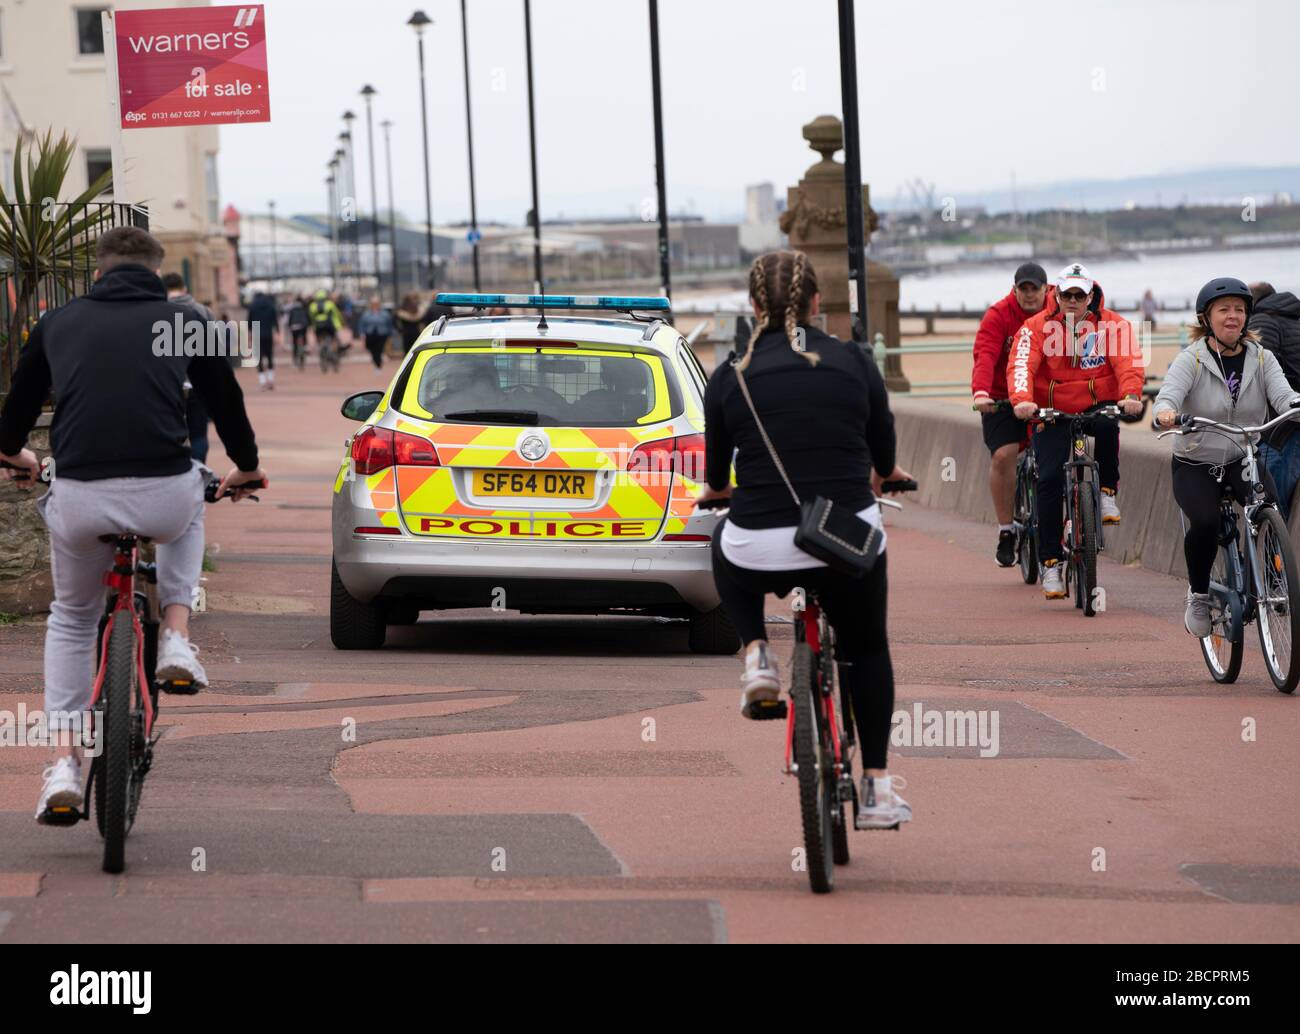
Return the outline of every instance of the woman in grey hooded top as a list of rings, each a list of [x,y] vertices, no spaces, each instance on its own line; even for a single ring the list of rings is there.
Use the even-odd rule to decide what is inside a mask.
[[[1268,420],[1270,407],[1278,413],[1300,404],[1300,396],[1291,387],[1275,355],[1260,346],[1256,337],[1245,329],[1254,302],[1245,282],[1231,278],[1218,278],[1204,285],[1197,299],[1197,324],[1190,332],[1192,343],[1172,361],[1154,406],[1154,416],[1160,427],[1172,427],[1179,412],[1240,426],[1257,425]],[[1207,432],[1176,436],[1172,464],[1174,497],[1188,520],[1184,543],[1189,585],[1185,624],[1189,633],[1201,639],[1210,634],[1209,579],[1218,545],[1219,503],[1223,486],[1229,487],[1240,504],[1247,503],[1251,489],[1244,479],[1243,447],[1239,440]],[[1272,479],[1261,462],[1258,470],[1270,498],[1277,499]]]

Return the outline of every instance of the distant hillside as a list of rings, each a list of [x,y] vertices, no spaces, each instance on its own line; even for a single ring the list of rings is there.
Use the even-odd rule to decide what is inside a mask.
[[[1271,203],[1277,193],[1287,193],[1300,203],[1300,165],[1289,166],[1222,168],[1109,180],[1077,180],[1018,187],[1015,193],[1014,208],[1020,212],[1059,209],[1115,210],[1133,204],[1142,207],[1169,207],[1179,205],[1241,205],[1244,197],[1254,197],[1259,205]],[[1013,198],[1008,184],[1008,189],[952,193],[959,207],[964,204],[981,204],[991,213],[1013,211]],[[883,189],[878,195],[873,191],[872,205],[886,211],[910,206]],[[945,196],[940,183],[936,190],[936,204]]]

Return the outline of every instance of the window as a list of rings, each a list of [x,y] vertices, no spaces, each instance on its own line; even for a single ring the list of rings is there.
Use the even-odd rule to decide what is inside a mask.
[[[75,12],[78,48],[78,53],[82,55],[98,55],[104,53],[104,43],[101,14],[109,8],[101,7],[77,8]]]
[[[205,187],[207,199],[207,216],[210,226],[217,226],[220,221],[217,158],[215,153],[209,152],[204,155],[205,166]]]
[[[89,149],[86,152],[87,186],[92,184],[107,171],[111,171],[112,167],[111,150]],[[106,195],[112,193],[111,189],[102,193]]]

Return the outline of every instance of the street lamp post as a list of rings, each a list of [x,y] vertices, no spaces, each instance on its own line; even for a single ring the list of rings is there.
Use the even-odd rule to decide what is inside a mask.
[[[376,195],[376,183],[372,115],[372,99],[377,91],[367,83],[360,92],[365,99],[366,113],[369,171],[372,211],[372,259],[376,280],[376,292],[382,290],[382,282],[379,275],[378,246],[378,215]]]
[[[381,124],[384,134],[389,214],[390,248],[391,258],[394,311],[400,308],[398,266],[396,243],[396,233],[392,170],[390,129],[392,125],[391,120],[384,120]]]
[[[355,218],[355,197],[349,186],[348,193],[344,194],[345,165],[344,160],[348,153],[341,147],[334,152],[336,187],[335,195],[336,205],[334,216],[337,227],[336,244],[336,251],[340,256],[340,265],[346,265],[350,272],[354,269],[355,262],[348,257],[349,253],[345,243],[345,230],[343,223],[348,221],[343,215],[348,214]],[[349,202],[346,214],[343,210],[345,202]],[[345,284],[347,278],[341,275]]]
[[[463,60],[465,91],[466,119],[469,165],[469,182],[471,218],[471,236],[473,263],[474,287],[476,293],[481,291],[479,235],[477,221],[474,161],[471,106],[467,19],[466,12],[466,0],[461,0]]]
[[[330,276],[331,290],[337,289],[338,272],[337,249],[334,214],[336,205],[337,159],[332,159],[328,164],[330,175],[326,176],[327,194],[327,214],[330,242],[329,250],[330,260]]]
[[[423,36],[424,28],[434,22],[421,10],[416,10],[406,23],[416,30],[419,60],[420,91],[426,210],[426,254],[430,288],[436,286],[431,198],[431,188],[428,134],[428,127]]]
[[[845,166],[846,209],[850,282],[856,287],[857,319],[853,324],[854,338],[865,347],[870,348],[868,319],[867,272],[866,267],[858,118],[855,27],[854,22],[853,0],[838,0],[839,32]]]
[[[665,297],[671,298],[670,259],[663,136],[658,20],[658,0],[649,0],[650,33],[654,132],[656,163],[656,182],[658,217],[658,247],[662,287]]]
[[[544,284],[538,191],[533,83],[530,0],[524,0],[527,85],[530,143],[530,157],[532,180],[532,218],[534,234],[534,251],[535,293],[544,295]]]
[[[275,200],[269,201],[270,219],[271,270],[271,279],[273,283],[277,276],[277,264],[275,234],[276,225],[275,220]]]

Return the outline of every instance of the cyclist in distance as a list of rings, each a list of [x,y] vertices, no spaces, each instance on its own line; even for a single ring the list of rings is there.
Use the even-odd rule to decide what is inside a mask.
[[[1145,364],[1138,340],[1129,321],[1105,307],[1102,289],[1081,264],[1071,263],[1058,274],[1051,303],[1021,327],[1008,359],[1007,378],[1016,417],[1030,421],[1041,407],[1070,413],[1087,412],[1116,401],[1127,415],[1141,414]],[[1047,599],[1065,598],[1062,558],[1064,467],[1070,451],[1070,425],[1068,420],[1037,426],[1032,439],[1038,466],[1038,547],[1043,570],[1042,590]],[[1119,481],[1119,430],[1115,421],[1093,418],[1090,431],[1095,438],[1095,457],[1099,468],[1102,524],[1119,524],[1121,517],[1115,496]]]
[[[1255,334],[1245,329],[1254,307],[1251,293],[1245,282],[1227,277],[1211,280],[1199,292],[1196,303],[1196,324],[1190,331],[1191,344],[1170,363],[1152,412],[1159,427],[1173,427],[1180,413],[1240,426],[1259,425],[1269,417],[1269,406],[1279,414],[1300,403],[1300,395],[1292,389],[1275,354],[1261,346]],[[1246,505],[1253,490],[1243,479],[1241,442],[1219,434],[1205,432],[1175,437],[1171,481],[1176,502],[1187,519],[1184,548],[1189,584],[1185,622],[1188,633],[1202,639],[1212,631],[1209,584],[1220,532],[1219,502],[1223,485],[1230,487],[1239,504]],[[1258,469],[1269,499],[1277,501],[1274,481],[1263,462]]]
[[[158,272],[165,252],[155,237],[136,227],[119,227],[105,232],[97,241],[95,282],[89,293],[45,315],[34,327],[22,352],[0,420],[0,459],[22,470],[5,472],[27,488],[39,473],[37,457],[24,446],[51,389],[56,400],[50,434],[55,467],[50,489],[37,504],[49,529],[54,597],[44,642],[45,709],[52,731],[67,732],[71,716],[88,712],[94,679],[97,626],[105,605],[104,575],[112,563],[114,546],[98,537],[130,532],[156,541],[159,602],[162,612],[156,672],[158,679],[188,679],[199,689],[208,682],[188,636],[191,600],[202,565],[205,470],[191,455],[186,426],[185,381],[199,394],[234,465],[221,484],[239,499],[264,480],[240,388],[225,354],[191,356],[174,333],[177,314],[193,322],[194,311],[169,300]],[[80,761],[70,744],[60,744],[46,773],[36,817],[52,806],[82,807]]]
[[[883,525],[875,495],[883,480],[906,480],[912,476],[896,466],[894,425],[882,376],[860,348],[829,336],[810,322],[819,314],[820,296],[815,273],[804,252],[782,251],[763,254],[751,266],[748,290],[757,321],[743,356],[715,368],[705,394],[707,485],[699,499],[730,498],[730,513],[715,528],[713,558],[715,580],[726,611],[745,648],[741,709],[745,718],[755,718],[762,703],[779,699],[781,679],[764,630],[765,593],[788,594],[795,586],[817,591],[836,635],[836,652],[850,693],[863,751],[864,774],[858,828],[888,828],[911,819],[910,808],[897,792],[905,783],[887,772],[887,752],[894,698],[894,683],[886,630],[887,577],[883,551],[867,576],[857,579],[834,571],[793,544],[801,514],[774,463],[739,386],[736,369],[742,370],[756,411],[801,500],[824,496],[874,525]],[[734,452],[736,487],[730,487]]]
[[[316,292],[313,300],[308,307],[308,313],[321,357],[323,372],[326,366],[326,356],[336,372],[339,372],[338,357],[339,353],[338,332],[344,324],[343,316],[339,308],[323,288]]]
[[[1025,320],[1041,311],[1050,297],[1046,273],[1038,263],[1025,262],[1016,270],[1011,291],[987,310],[981,322],[973,345],[972,404],[980,413],[984,441],[991,454],[989,485],[999,528],[995,562],[1002,568],[1015,565],[1016,537],[1012,521],[1018,455],[1028,444],[1027,426],[1010,409],[996,407],[997,402],[1008,398],[1006,371],[1009,350]]]

